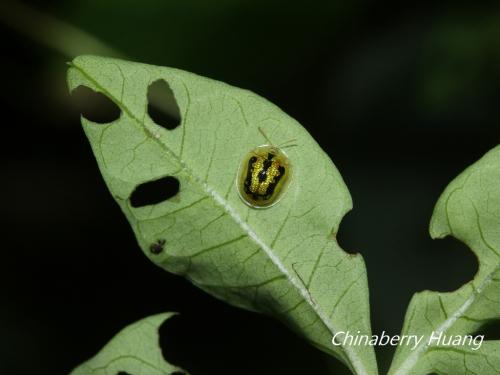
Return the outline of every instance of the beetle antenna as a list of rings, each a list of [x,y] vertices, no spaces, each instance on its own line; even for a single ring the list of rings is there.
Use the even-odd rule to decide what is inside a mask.
[[[285,148],[298,146],[297,143],[293,143],[297,141],[296,139],[292,139],[287,141],[286,141],[279,145],[278,148]]]
[[[284,142],[279,145],[278,147],[280,147],[280,148],[284,146],[287,147],[296,146],[296,144],[287,145],[287,144],[292,143],[297,141],[297,139],[291,139],[289,140]]]
[[[260,132],[269,144],[270,145],[272,146],[273,144],[266,134],[265,134],[264,130],[260,127],[258,127],[259,132]]]

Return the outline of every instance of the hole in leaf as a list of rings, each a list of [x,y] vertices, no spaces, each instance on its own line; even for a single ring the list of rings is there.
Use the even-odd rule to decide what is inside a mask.
[[[483,335],[484,336],[484,340],[500,340],[500,320],[496,320],[487,323],[483,327],[473,334],[473,336]]]
[[[336,233],[333,228],[330,234],[333,239],[337,242],[344,252],[348,253],[349,254],[354,255],[358,254],[358,251],[357,251],[349,246],[350,245],[345,246],[344,243],[345,242],[349,242],[349,238],[345,241],[346,234],[345,236],[346,231],[342,230],[343,228],[344,223],[351,221],[351,212],[353,211],[348,211],[342,220],[340,227]]]
[[[116,374],[117,375],[132,375],[130,373],[123,371],[121,371]]]
[[[423,275],[425,274],[425,280],[419,281],[422,285],[421,289],[438,290],[442,292],[450,292],[456,290],[474,278],[479,269],[479,262],[477,257],[467,245],[454,237],[449,236],[443,239],[435,240],[429,239],[428,245],[421,247],[422,260],[415,259],[411,261],[412,267],[418,267]],[[445,277],[443,274],[443,269],[447,269]]]
[[[148,92],[147,96],[148,102],[148,113],[151,119],[158,125],[170,130],[174,129],[180,125],[181,119],[180,111],[172,90],[166,81],[161,79],[152,83],[148,88]]]
[[[71,94],[77,108],[84,117],[89,120],[96,123],[103,124],[117,120],[120,116],[121,112],[120,108],[110,99],[105,95],[95,91],[85,86],[78,86]]]
[[[160,341],[160,345],[162,352],[163,357],[167,362],[177,366],[182,367],[182,363],[184,359],[184,356],[179,356],[175,349],[176,345],[172,346],[172,336],[175,335],[178,329],[177,325],[180,323],[183,327],[185,324],[185,320],[180,315],[176,315],[168,319],[161,325],[159,329]]]
[[[131,205],[134,207],[139,207],[156,204],[166,200],[176,195],[179,191],[180,184],[178,179],[172,176],[169,176],[156,180],[144,183],[136,187],[130,198]]]

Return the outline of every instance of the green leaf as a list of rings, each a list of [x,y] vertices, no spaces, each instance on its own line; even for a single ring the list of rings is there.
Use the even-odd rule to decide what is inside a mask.
[[[145,318],[128,326],[121,331],[95,356],[72,371],[70,375],[98,375],[117,374],[121,371],[135,375],[167,375],[185,371],[166,362],[163,358],[159,342],[159,338],[158,329],[165,321],[175,314],[171,313],[164,313]]]
[[[73,60],[68,75],[70,90],[84,85],[109,97],[122,111],[121,117],[112,123],[97,125],[82,118],[82,123],[108,187],[130,222],[140,246],[148,258],[162,268],[185,277],[207,292],[233,305],[275,316],[316,346],[340,359],[356,374],[377,374],[373,347],[335,347],[331,341],[334,333],[348,330],[371,334],[366,269],[361,255],[349,255],[341,250],[335,238],[341,219],[351,207],[351,198],[339,173],[327,155],[300,125],[272,104],[251,92],[180,70],[99,57],[83,56]],[[258,209],[247,206],[238,195],[237,176],[242,159],[253,149],[267,143],[259,128],[276,144],[294,139],[295,147],[286,148],[293,173],[280,201],[270,208]],[[172,89],[181,114],[181,125],[173,130],[167,130],[154,123],[147,113],[147,91],[150,83],[164,79]],[[172,175],[181,182],[178,195],[156,205],[134,208],[130,202],[131,195],[138,185]]]
[[[451,235],[468,245],[479,259],[479,270],[473,280],[454,292],[444,293],[426,291],[416,294],[412,300],[407,312],[402,334],[421,335],[425,338],[416,349],[406,345],[398,347],[390,373],[395,375],[436,373],[443,374],[478,374],[483,375],[500,373],[500,341],[485,341],[477,351],[480,340],[452,345],[442,345],[448,341],[431,340],[433,332],[435,339],[441,333],[449,338],[458,336],[473,335],[485,323],[500,319],[500,146],[487,153],[484,157],[467,169],[448,186],[436,205],[430,227],[430,233],[433,238],[441,238]],[[445,268],[442,277],[447,277]]]

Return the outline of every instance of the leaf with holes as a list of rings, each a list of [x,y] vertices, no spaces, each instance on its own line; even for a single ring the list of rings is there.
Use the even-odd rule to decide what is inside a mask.
[[[361,256],[347,254],[338,245],[335,238],[341,219],[351,207],[351,198],[339,173],[329,158],[301,126],[275,106],[251,92],[179,70],[98,57],[82,56],[72,61],[68,74],[69,90],[84,86],[108,96],[121,111],[120,118],[103,126],[82,118],[82,123],[107,186],[127,217],[146,256],[162,268],[185,277],[207,292],[233,305],[276,316],[316,346],[340,359],[356,374],[376,374],[376,361],[372,347],[333,346],[331,341],[334,333],[347,330],[370,334],[368,292],[365,266]],[[263,144],[284,144],[281,160],[289,160],[269,174],[288,176],[287,183],[281,185],[279,200],[269,208],[257,208],[244,202],[238,193],[243,181],[237,174],[246,157],[264,152]],[[159,126],[159,116],[151,114],[152,97],[159,98],[149,92],[151,88],[163,86],[172,93],[164,99],[175,121]],[[263,193],[273,184],[268,181]]]
[[[138,375],[140,374],[149,375],[185,374],[183,370],[168,363],[163,359],[162,353],[159,344],[159,337],[158,330],[161,325],[174,314],[171,313],[164,313],[143,319],[126,327],[120,332],[95,356],[72,371],[70,375],[80,375],[131,374]]]
[[[443,374],[472,374],[491,375],[500,373],[500,341],[486,341],[482,344],[482,338],[474,334],[481,326],[490,321],[500,319],[500,146],[488,153],[480,160],[467,169],[449,185],[437,203],[430,225],[430,233],[433,238],[441,238],[451,235],[462,241],[470,247],[479,259],[479,270],[474,279],[456,291],[449,293],[425,291],[414,296],[408,309],[403,330],[403,335],[416,335],[423,338],[417,347],[403,345],[398,347],[390,373],[395,375],[436,373]],[[442,277],[446,277],[445,269]]]

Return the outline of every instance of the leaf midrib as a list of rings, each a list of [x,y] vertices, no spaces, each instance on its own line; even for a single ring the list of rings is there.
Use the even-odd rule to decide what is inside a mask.
[[[471,281],[470,285],[473,289],[472,295],[447,319],[433,332],[438,334],[442,333],[452,327],[455,322],[463,316],[481,293],[493,280],[493,276],[500,268],[498,265],[495,269],[484,278],[478,288],[474,288]],[[409,374],[416,364],[418,360],[432,345],[426,344],[424,340],[403,362],[394,372],[390,372],[394,375],[404,375]]]

